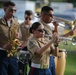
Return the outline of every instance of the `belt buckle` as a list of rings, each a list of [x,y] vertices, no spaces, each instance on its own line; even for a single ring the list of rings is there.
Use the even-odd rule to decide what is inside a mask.
[[[40,65],[40,68],[43,69],[47,69],[48,67],[48,65]]]

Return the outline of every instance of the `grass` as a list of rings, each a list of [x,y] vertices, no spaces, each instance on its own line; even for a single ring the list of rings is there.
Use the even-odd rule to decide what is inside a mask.
[[[64,75],[76,75],[76,52],[74,53],[67,53],[66,63],[66,67]]]
[[[72,42],[68,41],[67,40],[67,45],[65,45],[62,43],[59,44],[59,48],[65,49],[67,50],[74,51],[72,50],[76,51],[76,45],[72,45]]]
[[[59,48],[61,48],[66,49],[67,53],[66,62],[66,66],[64,75],[76,75],[76,45],[72,45],[72,42],[68,41],[67,42],[68,45],[65,45],[61,43],[59,46]],[[73,52],[72,53],[72,51],[73,51]]]
[[[67,45],[65,45],[62,43],[59,44],[59,48],[61,48],[72,51],[75,50],[76,52],[76,45],[72,45],[72,41],[69,41],[67,40]],[[64,34],[68,33],[70,30],[64,30]],[[73,37],[76,36],[76,33],[72,36],[69,37],[71,38]],[[66,42],[66,41],[62,41],[65,42]]]

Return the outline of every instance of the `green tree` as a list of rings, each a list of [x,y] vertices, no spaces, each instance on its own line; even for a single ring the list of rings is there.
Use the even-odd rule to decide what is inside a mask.
[[[3,2],[4,1],[0,1],[0,8],[2,8]]]

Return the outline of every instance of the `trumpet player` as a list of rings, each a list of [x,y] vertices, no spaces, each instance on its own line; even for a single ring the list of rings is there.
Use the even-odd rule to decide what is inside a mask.
[[[30,38],[27,44],[27,47],[29,51],[31,56],[32,56],[31,61],[31,67],[29,73],[29,75],[52,75],[49,69],[49,60],[51,52],[51,46],[53,42],[54,44],[55,40],[59,40],[58,35],[59,34],[54,33],[51,39],[50,40],[45,38],[44,39],[45,32],[43,24],[39,23],[40,22],[35,22],[35,24],[34,22],[30,28],[30,33],[33,34],[33,38],[32,36],[31,39]]]
[[[44,26],[45,32],[45,34],[49,35],[52,34],[52,30],[50,26],[47,24],[52,22],[52,23],[54,24],[53,25],[57,27],[58,25],[59,24],[55,21],[53,22],[52,21],[54,18],[54,14],[53,16],[54,12],[53,9],[51,7],[47,6],[43,6],[41,9],[40,20],[40,24],[41,22]],[[51,73],[51,75],[56,75],[55,64],[54,59],[54,55],[51,55],[50,58],[50,68],[49,66]],[[73,30],[64,35],[61,36],[69,37],[67,36],[72,36],[76,31],[76,29]],[[53,30],[56,31],[56,30],[57,29]],[[48,38],[47,37],[47,39],[48,39]],[[54,48],[54,47],[53,46],[53,48]]]
[[[9,53],[8,55],[8,51],[14,50],[11,48],[15,48],[15,46],[12,46],[13,40],[19,35],[17,34],[18,22],[17,20],[14,16],[14,15],[16,12],[16,7],[15,3],[10,1],[6,1],[6,3],[5,1],[3,5],[4,13],[5,13],[3,17],[1,18],[0,19],[0,75],[18,75],[18,66],[16,54],[12,56],[9,56],[8,58]]]

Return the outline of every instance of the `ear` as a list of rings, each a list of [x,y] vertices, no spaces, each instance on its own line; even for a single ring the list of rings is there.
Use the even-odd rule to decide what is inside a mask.
[[[34,30],[32,30],[32,33],[34,33]]]
[[[41,15],[45,18],[46,18],[46,15],[45,14]]]
[[[5,7],[4,7],[4,11],[5,13],[7,8]]]

